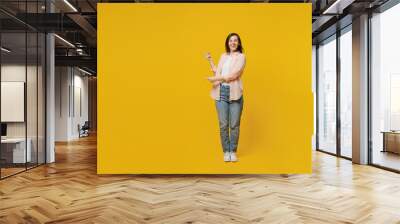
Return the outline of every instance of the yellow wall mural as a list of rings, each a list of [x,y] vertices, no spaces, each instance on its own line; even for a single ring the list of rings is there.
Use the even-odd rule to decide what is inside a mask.
[[[221,3],[165,3],[111,4],[98,4],[98,174],[217,174],[310,173],[313,125],[313,106],[311,64],[311,4]],[[243,86],[243,107],[237,151],[238,162],[224,162],[216,104],[210,96],[211,84],[206,78],[213,75],[204,54],[209,51],[216,64],[225,50],[225,39],[232,31],[240,35],[246,61],[241,78]]]

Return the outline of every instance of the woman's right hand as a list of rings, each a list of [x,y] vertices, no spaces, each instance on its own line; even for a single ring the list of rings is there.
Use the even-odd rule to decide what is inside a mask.
[[[209,62],[211,67],[211,71],[215,74],[217,70],[217,68],[214,63],[212,58],[210,52],[207,52],[205,55],[205,57],[208,61]]]
[[[208,52],[205,54],[205,58],[209,61],[213,60],[212,59],[210,52]]]

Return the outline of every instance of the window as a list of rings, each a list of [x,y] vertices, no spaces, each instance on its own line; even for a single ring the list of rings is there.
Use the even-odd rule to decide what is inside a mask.
[[[323,43],[319,45],[318,52],[318,121],[318,149],[332,153],[336,153],[336,36],[333,36]]]
[[[400,133],[397,132],[400,130],[400,65],[399,61],[400,55],[400,31],[398,28],[398,21],[400,21],[400,5],[397,5],[381,13],[373,15],[371,19],[371,86],[371,114],[371,134],[372,146],[370,156],[373,164],[397,170],[400,170]]]
[[[341,142],[340,152],[341,156],[352,158],[352,38],[351,25],[342,32],[340,39],[340,123],[340,144]]]

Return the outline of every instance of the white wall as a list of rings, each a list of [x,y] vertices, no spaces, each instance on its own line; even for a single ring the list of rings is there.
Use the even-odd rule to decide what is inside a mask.
[[[25,77],[26,73],[25,69],[25,64],[23,65],[14,64],[11,64],[7,65],[2,65],[1,68],[1,81],[18,81],[25,82]],[[10,122],[12,123],[7,123],[7,137],[25,137],[25,123],[23,122]],[[28,67],[28,70],[32,68]],[[2,110],[6,108],[1,108]]]
[[[36,80],[32,76],[36,76],[36,67],[32,66],[25,67],[25,65],[13,64],[6,64],[1,66],[1,81],[6,82],[13,81],[24,82],[26,83],[25,77],[26,75],[26,68],[29,82],[29,85],[36,85]],[[7,137],[25,137],[25,122],[7,122]],[[33,107],[36,108],[36,88],[27,88],[27,106],[31,108]],[[28,113],[28,122],[36,122],[37,118],[35,113]],[[32,126],[35,131],[37,127],[33,125],[29,123],[28,125],[28,129]],[[34,105],[28,105],[32,102],[34,102]],[[28,130],[28,137],[31,132]],[[3,111],[7,108],[2,108]],[[31,112],[30,110],[27,112]]]
[[[75,68],[69,67],[56,67],[55,100],[55,121],[56,125],[55,138],[56,141],[68,141],[79,138],[78,124],[83,125],[88,119],[88,77]]]
[[[69,68],[65,67],[56,67],[55,70],[55,141],[68,141],[69,124],[68,126],[69,108],[69,102],[68,104],[69,99],[68,92],[69,94],[70,75]]]
[[[75,102],[74,106],[73,111],[75,110],[75,113],[73,113],[72,126],[72,133],[71,133],[75,138],[79,137],[78,129],[77,128],[78,124],[83,125],[85,121],[88,121],[88,77],[86,76],[81,76],[82,72],[77,75],[76,74],[77,69],[76,71],[75,69],[74,82],[74,98]],[[80,94],[80,99],[79,97]],[[78,110],[80,109],[81,111]]]
[[[26,107],[21,108],[24,113],[26,109],[27,120],[23,122],[7,122],[7,137],[12,138],[19,138],[27,136],[30,140],[33,162],[36,162],[36,158],[38,158],[40,163],[44,163],[45,137],[44,139],[45,131],[44,102],[45,98],[44,75],[42,71],[42,67],[28,65],[26,68],[25,64],[10,63],[1,65],[1,82],[22,82],[26,83]],[[10,108],[1,108],[1,110],[6,110]],[[36,153],[39,153],[38,157]]]

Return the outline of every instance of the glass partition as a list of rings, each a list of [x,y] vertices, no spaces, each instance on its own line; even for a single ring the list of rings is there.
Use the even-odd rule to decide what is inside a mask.
[[[14,13],[8,14],[0,11],[0,45],[1,49],[0,66],[0,79],[1,83],[0,87],[1,99],[0,111],[1,129],[0,160],[0,177],[1,179],[39,165],[45,163],[45,63],[46,57],[45,46],[46,42],[45,35],[35,28],[13,17],[13,15],[20,16],[25,12],[32,13],[42,13],[45,1],[0,1],[0,7],[14,10]]]
[[[26,32],[3,33],[1,35],[1,45],[2,49],[1,64],[1,104],[0,108],[1,114],[1,127],[2,131],[1,142],[1,162],[2,166],[1,174],[3,178],[25,170],[27,162],[31,162],[31,158],[30,141],[27,145],[26,135],[27,131],[26,118],[26,92],[27,88],[26,84],[27,70],[26,62],[27,58],[26,45]]]
[[[336,153],[336,36],[333,36],[326,41],[320,44],[318,48],[318,118],[318,149],[324,151],[331,153]]]

